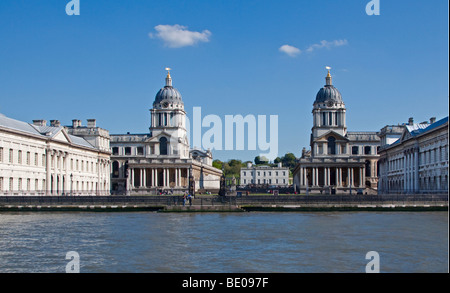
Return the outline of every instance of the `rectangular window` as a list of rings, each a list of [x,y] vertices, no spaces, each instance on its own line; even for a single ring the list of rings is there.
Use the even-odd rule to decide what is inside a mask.
[[[137,155],[143,155],[144,154],[144,150],[143,147],[137,147]]]
[[[0,147],[0,162],[3,162],[3,147]]]
[[[9,163],[13,163],[13,149],[9,149]]]
[[[131,147],[125,147],[125,155],[131,155]]]
[[[28,177],[27,182],[27,191],[30,191],[31,189],[31,181]]]
[[[371,154],[371,146],[365,146],[364,149],[364,154],[368,155]]]
[[[243,176],[246,176],[246,172],[244,170],[243,172]],[[245,182],[244,181],[244,183],[245,183]]]
[[[46,166],[46,156],[44,153],[42,156],[42,166]]]
[[[19,178],[18,181],[18,190],[21,191],[22,189],[22,178]]]
[[[113,147],[112,150],[112,154],[115,155],[119,155],[119,148],[117,147]]]
[[[34,187],[35,191],[38,191],[39,187],[38,186],[38,179],[35,179],[35,186]]]
[[[341,154],[346,154],[346,146],[345,145],[341,145]]]
[[[20,149],[18,152],[18,164],[22,164],[22,152]]]
[[[30,159],[31,156],[31,153],[29,152],[27,152],[26,163],[27,165],[31,165],[30,164],[31,157]]]
[[[38,153],[35,153],[35,166],[38,166]]]
[[[0,191],[3,191],[3,177],[0,177]]]
[[[12,177],[9,179],[9,189],[10,191],[14,191],[14,186],[13,185],[14,181]]]
[[[358,148],[358,146],[353,146],[352,149],[352,154],[355,155],[359,153]]]

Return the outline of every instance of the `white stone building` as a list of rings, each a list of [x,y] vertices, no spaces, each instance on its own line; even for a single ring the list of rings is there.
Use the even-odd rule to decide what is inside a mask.
[[[212,154],[209,150],[191,149],[188,142],[186,126],[186,114],[180,92],[172,86],[172,79],[169,72],[166,78],[166,85],[160,89],[156,95],[153,107],[150,111],[150,132],[145,134],[123,134],[111,135],[112,160],[112,193],[117,194],[156,194],[162,192],[167,192],[178,194],[186,192],[189,187],[189,178],[191,173],[195,183],[195,190],[200,192],[205,191],[218,191],[220,187],[220,179],[222,171],[212,166]]]
[[[310,150],[303,149],[302,156],[293,172],[293,184],[300,193],[354,193],[358,192],[369,193],[376,193],[378,179],[377,174],[377,163],[379,156],[377,152],[381,141],[376,132],[353,132],[347,131],[346,120],[346,108],[340,92],[332,85],[332,78],[329,71],[326,77],[326,84],[317,94],[313,106],[313,124],[310,142]]]
[[[409,119],[408,123],[395,126],[388,125],[381,129],[380,134],[382,144],[380,148],[380,164],[379,193],[448,193],[448,163],[449,159],[448,150],[448,117],[442,119],[437,122],[434,117],[428,121],[420,123],[414,123],[413,118]],[[396,133],[394,137],[392,133]]]
[[[255,166],[250,163],[248,163],[246,168],[241,168],[240,175],[240,186],[261,186],[263,185],[285,187],[289,185],[289,168],[283,167],[279,162],[277,167],[263,166]]]
[[[110,186],[109,145],[109,133],[102,129],[91,124],[86,127],[81,126],[80,120],[75,120],[80,133],[76,133],[71,127],[61,126],[59,120],[52,120],[49,126],[45,120],[33,120],[32,124],[13,119],[0,114],[0,195],[109,195]]]

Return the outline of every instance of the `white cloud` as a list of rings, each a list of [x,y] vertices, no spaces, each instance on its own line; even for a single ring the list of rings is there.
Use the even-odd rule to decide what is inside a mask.
[[[343,40],[339,40],[329,41],[323,40],[318,44],[314,44],[310,46],[305,51],[310,53],[317,49],[325,48],[329,49],[333,47],[337,47],[345,45],[349,44],[347,43],[349,42],[345,39]]]
[[[293,46],[287,45],[287,44],[280,47],[279,50],[280,51],[287,54],[287,55],[291,57],[295,57],[297,55],[301,53],[301,50]]]
[[[158,38],[164,41],[165,45],[172,48],[178,48],[186,46],[192,46],[200,42],[209,42],[209,37],[211,36],[211,32],[207,30],[203,30],[202,32],[189,31],[186,26],[176,25],[159,25],[155,26],[156,34],[152,33],[148,34],[152,38]]]

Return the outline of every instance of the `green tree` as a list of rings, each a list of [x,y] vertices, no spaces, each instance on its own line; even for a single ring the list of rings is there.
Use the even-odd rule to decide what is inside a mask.
[[[214,160],[212,164],[213,166],[214,167],[221,170],[223,165],[223,162],[217,159],[215,160]]]

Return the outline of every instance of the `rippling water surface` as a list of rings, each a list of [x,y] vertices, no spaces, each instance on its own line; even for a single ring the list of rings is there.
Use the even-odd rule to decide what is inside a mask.
[[[66,213],[47,212],[23,213],[0,213],[0,272],[64,272],[67,262],[65,258],[67,251],[76,251],[80,256],[80,272],[132,272],[231,273],[263,273],[278,272],[285,273],[318,272],[364,272],[368,261],[364,257],[368,251],[377,251],[380,256],[380,272],[448,272],[448,212],[398,212],[260,213],[193,213],[189,214],[140,212],[126,213],[104,213],[77,212]]]

